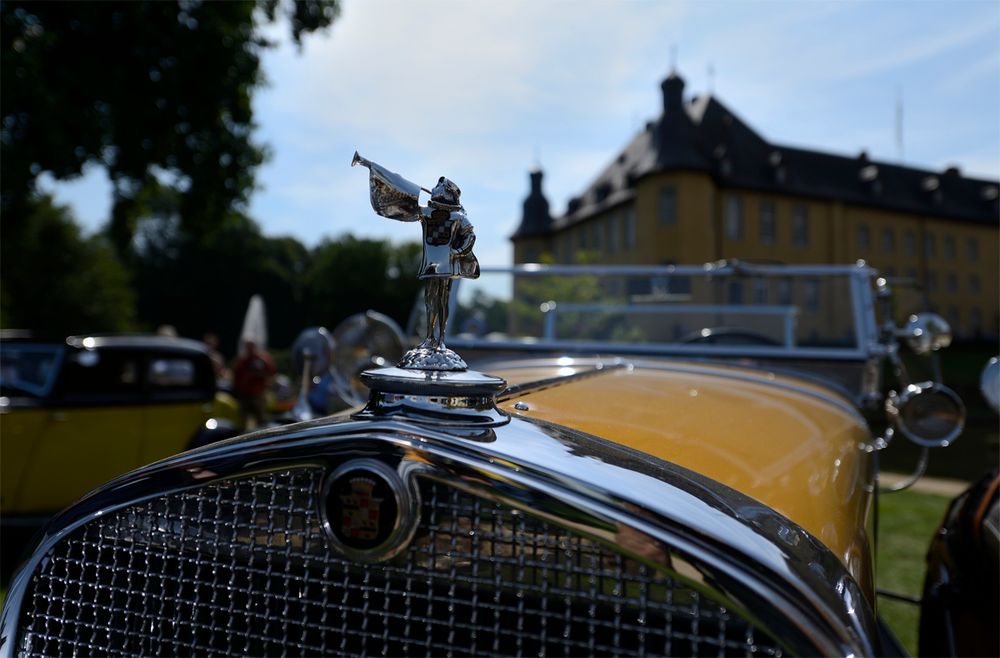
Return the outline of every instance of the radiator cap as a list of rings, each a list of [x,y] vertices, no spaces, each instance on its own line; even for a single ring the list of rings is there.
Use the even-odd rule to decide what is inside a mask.
[[[510,416],[496,407],[496,396],[507,387],[504,379],[472,370],[449,371],[439,370],[417,370],[392,367],[364,371],[360,376],[362,381],[370,390],[369,400],[364,409],[353,416],[360,419],[399,418],[423,424],[457,426],[490,427],[506,424]]]

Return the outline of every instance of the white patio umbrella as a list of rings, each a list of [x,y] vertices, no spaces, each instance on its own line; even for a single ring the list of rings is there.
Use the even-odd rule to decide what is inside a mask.
[[[238,353],[243,355],[245,343],[253,341],[258,348],[266,350],[268,337],[267,330],[266,310],[263,298],[259,295],[253,295],[248,304],[239,338]]]

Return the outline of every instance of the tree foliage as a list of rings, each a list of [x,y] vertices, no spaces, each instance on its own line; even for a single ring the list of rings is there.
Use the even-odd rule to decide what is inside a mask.
[[[410,242],[397,247],[386,241],[354,238],[347,236],[335,241],[326,240],[314,249],[309,267],[304,276],[305,294],[306,324],[332,327],[349,315],[371,309],[386,313],[405,326],[409,312],[415,301],[420,284],[416,277],[421,257],[421,245]]]
[[[286,20],[296,44],[309,32],[328,27],[338,15],[338,0],[235,0],[224,2],[185,0],[89,3],[0,1],[0,72],[5,83],[0,97],[2,164],[0,200],[3,222],[0,325],[58,334],[151,329],[169,323],[183,336],[198,337],[209,331],[219,334],[224,350],[233,350],[249,298],[260,293],[266,301],[272,346],[287,346],[304,326],[322,324],[332,328],[350,314],[373,308],[404,322],[416,295],[420,247],[347,237],[324,242],[311,251],[292,237],[266,237],[245,211],[258,165],[266,158],[266,147],[253,140],[252,94],[263,83],[259,57],[269,45],[260,28],[276,19]],[[45,171],[58,180],[76,178],[90,162],[104,166],[112,183],[114,199],[107,229],[101,236],[85,237],[67,212],[36,192],[36,179]]]
[[[62,180],[80,175],[85,164],[97,161],[107,169],[114,192],[110,236],[121,253],[128,249],[139,219],[146,214],[149,191],[165,185],[176,191],[184,230],[197,239],[216,231],[233,211],[242,209],[254,187],[255,168],[266,158],[266,148],[253,140],[252,93],[261,84],[260,53],[271,44],[259,34],[261,25],[285,14],[296,42],[306,33],[329,26],[338,14],[337,0],[299,0],[282,4],[279,0],[211,2],[192,0],[84,3],[3,1],[0,5],[0,68],[5,86],[0,101],[3,177],[0,183],[0,203],[6,224],[27,220],[37,177],[45,171]]]
[[[420,258],[420,246],[414,243],[396,246],[384,241],[356,239],[350,236],[325,241],[310,250],[292,237],[265,237],[256,223],[244,216],[231,216],[214,235],[197,241],[177,229],[177,220],[169,215],[149,218],[139,224],[139,242],[133,262],[135,288],[138,292],[137,315],[143,327],[149,329],[165,323],[175,326],[181,335],[199,337],[208,331],[219,335],[224,351],[233,352],[250,296],[260,294],[266,302],[270,344],[286,347],[305,326],[323,325],[331,329],[350,314],[370,309],[383,311],[403,324],[415,299],[419,284],[413,275]]]
[[[42,197],[31,204],[27,220],[15,239],[7,231],[0,243],[0,257],[3,263],[3,276],[0,280],[0,326],[42,330],[51,336],[64,336],[75,333],[124,331],[132,328],[134,319],[134,296],[126,270],[107,241],[102,236],[84,237],[66,207],[55,205],[50,197]]]

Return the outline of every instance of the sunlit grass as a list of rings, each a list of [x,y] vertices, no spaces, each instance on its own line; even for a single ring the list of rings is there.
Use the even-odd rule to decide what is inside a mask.
[[[942,496],[909,490],[880,496],[880,525],[877,555],[877,587],[916,597],[921,596],[925,569],[925,557],[931,539],[942,520],[950,499]],[[916,655],[919,617],[919,606],[879,596],[878,604],[880,613],[911,655]]]

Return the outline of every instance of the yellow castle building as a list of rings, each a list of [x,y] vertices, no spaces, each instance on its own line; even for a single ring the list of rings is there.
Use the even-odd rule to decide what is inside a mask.
[[[849,157],[769,143],[712,95],[684,99],[684,80],[674,72],[662,82],[663,114],[640,131],[578,197],[571,198],[563,216],[553,216],[542,190],[542,171],[532,170],[521,223],[512,238],[515,264],[549,259],[557,263],[650,264],[698,263],[732,258],[769,263],[853,263],[863,258],[900,287],[916,286],[924,292],[927,307],[947,317],[957,337],[971,339],[998,336],[1000,323],[1000,183],[964,176],[955,168],[937,172],[870,160],[866,153]]]

